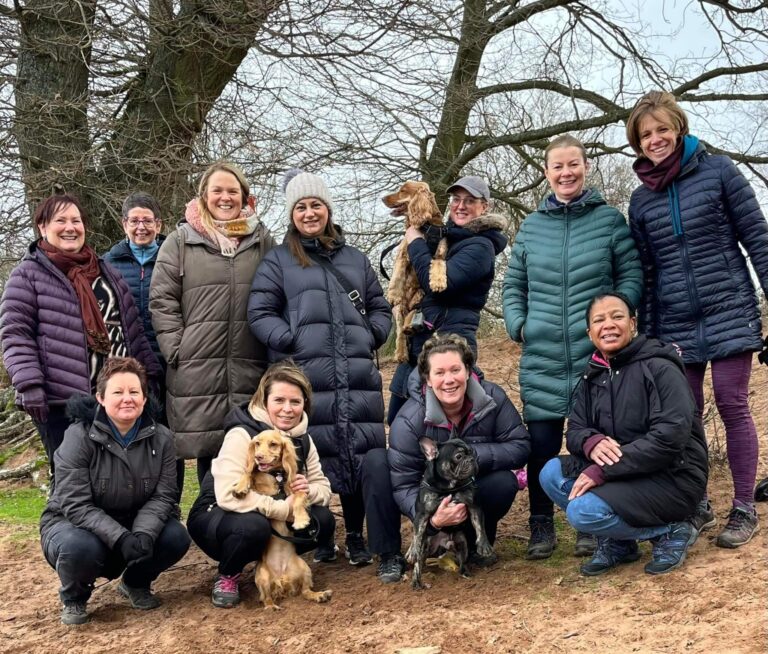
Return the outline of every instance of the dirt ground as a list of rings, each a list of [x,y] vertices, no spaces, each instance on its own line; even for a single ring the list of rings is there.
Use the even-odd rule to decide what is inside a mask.
[[[527,493],[522,492],[500,527],[497,549],[501,561],[491,569],[477,571],[472,579],[459,579],[454,573],[432,568],[425,578],[433,585],[426,591],[413,592],[408,583],[386,586],[377,581],[374,566],[354,570],[342,557],[334,564],[312,564],[316,589],[332,588],[334,597],[328,605],[313,605],[299,598],[285,601],[281,613],[265,612],[259,605],[249,568],[242,587],[243,603],[233,610],[214,609],[209,598],[215,567],[195,546],[178,567],[162,575],[154,586],[164,602],[160,609],[144,613],[130,609],[116,591],[116,581],[98,586],[89,605],[93,621],[77,628],[60,625],[56,575],[45,562],[34,535],[18,537],[18,528],[0,524],[0,653],[77,652],[185,653],[230,651],[287,654],[308,652],[456,654],[466,652],[729,652],[767,652],[768,553],[764,531],[744,547],[730,552],[713,546],[714,530],[706,533],[692,549],[686,564],[674,573],[654,579],[641,570],[650,554],[646,543],[642,560],[596,579],[578,575],[578,560],[570,556],[571,531],[563,527],[557,557],[547,562],[526,562],[522,556],[527,535]],[[515,400],[517,348],[502,337],[484,340],[481,365],[489,378],[506,384]],[[752,388],[752,404],[764,453],[768,420],[768,370],[755,367]],[[731,483],[726,467],[716,466],[711,475],[710,492],[721,527],[730,507]],[[722,458],[722,425],[709,421],[707,428],[713,447]],[[768,475],[768,461],[763,453],[758,478]],[[764,525],[768,520],[765,504],[758,506]],[[410,527],[403,525],[404,540],[409,540]]]

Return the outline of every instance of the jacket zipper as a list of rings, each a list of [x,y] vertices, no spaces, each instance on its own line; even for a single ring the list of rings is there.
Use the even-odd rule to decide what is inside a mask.
[[[567,205],[563,208],[564,218],[564,226],[565,230],[562,254],[562,275],[563,281],[562,306],[563,332],[563,340],[565,352],[567,391],[566,397],[570,403],[572,391],[572,372],[568,323],[568,315],[569,315],[567,303],[568,290],[568,270],[567,266],[568,260],[569,228],[568,209]]]

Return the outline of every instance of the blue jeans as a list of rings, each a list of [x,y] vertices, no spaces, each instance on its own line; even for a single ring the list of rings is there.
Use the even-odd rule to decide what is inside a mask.
[[[560,458],[553,458],[544,467],[540,475],[540,482],[543,489],[552,500],[565,511],[569,523],[578,531],[617,540],[649,540],[669,532],[671,526],[667,524],[653,527],[634,527],[625,522],[612,508],[609,504],[592,492],[588,492],[581,496],[569,501],[568,496],[576,480],[563,477]]]

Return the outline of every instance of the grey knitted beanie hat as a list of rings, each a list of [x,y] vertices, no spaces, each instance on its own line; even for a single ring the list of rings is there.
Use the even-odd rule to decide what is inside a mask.
[[[307,198],[317,198],[323,202],[328,208],[330,217],[333,212],[333,203],[328,189],[325,183],[319,176],[309,173],[297,168],[286,171],[282,185],[286,200],[286,210],[289,221],[292,220],[292,212],[296,204],[301,200]]]

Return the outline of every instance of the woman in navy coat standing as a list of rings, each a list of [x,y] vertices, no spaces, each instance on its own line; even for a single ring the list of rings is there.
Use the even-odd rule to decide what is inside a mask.
[[[309,418],[309,431],[318,450],[324,474],[330,479],[332,490],[340,495],[346,530],[346,555],[352,565],[364,565],[373,562],[362,536],[364,519],[368,520],[368,535],[372,550],[380,554],[399,547],[399,515],[391,497],[386,501],[376,497],[374,476],[387,482],[382,381],[374,360],[376,350],[386,341],[391,325],[391,309],[367,257],[359,250],[347,244],[341,230],[333,221],[333,203],[325,182],[318,176],[295,169],[288,172],[284,186],[289,227],[284,244],[267,253],[254,276],[248,308],[248,318],[252,332],[267,348],[270,361],[292,358],[311,380],[315,408]],[[334,543],[318,546],[315,561],[333,561],[336,557]],[[393,536],[384,539],[383,532]]]
[[[640,325],[645,334],[679,346],[699,412],[704,411],[703,380],[708,362],[711,366],[715,402],[726,429],[728,457],[734,484],[734,498],[727,524],[716,540],[720,547],[735,548],[748,542],[757,530],[758,522],[752,495],[756,476],[758,439],[748,405],[749,383],[753,353],[763,348],[758,300],[742,247],[746,252],[764,292],[768,291],[768,226],[750,184],[728,157],[709,154],[703,144],[689,132],[687,116],[670,93],[654,91],[639,99],[627,123],[628,141],[638,156],[633,168],[643,184],[632,193],[629,210],[630,227],[638,246],[644,269],[644,303],[641,307]],[[705,497],[692,519],[699,532],[715,525],[716,519]]]

